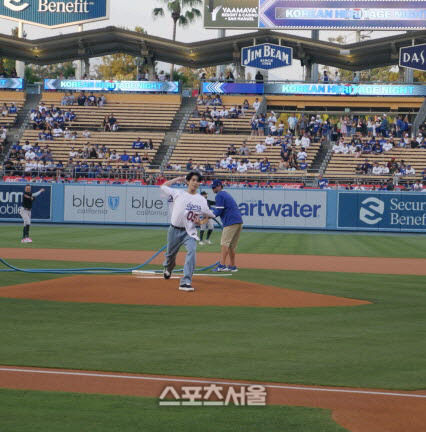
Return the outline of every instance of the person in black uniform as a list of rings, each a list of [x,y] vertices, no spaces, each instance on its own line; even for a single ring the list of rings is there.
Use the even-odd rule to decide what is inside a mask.
[[[199,236],[200,240],[199,244],[201,245],[208,244],[212,244],[211,240],[210,242],[210,237],[213,231],[214,226],[213,221],[212,219],[209,219],[207,223],[200,226],[200,234]],[[216,204],[215,201],[210,200],[207,198],[207,194],[204,190],[201,194],[204,198],[206,198],[209,209]],[[207,227],[207,230],[208,228],[206,239],[206,241],[203,241],[204,233]]]
[[[34,199],[39,195],[45,191],[45,189],[42,189],[37,192],[33,194],[31,191],[31,186],[27,185],[24,190],[22,206],[19,210],[19,214],[20,214],[24,221],[23,236],[21,243],[32,243],[32,239],[29,237],[29,233],[31,222],[31,212]]]

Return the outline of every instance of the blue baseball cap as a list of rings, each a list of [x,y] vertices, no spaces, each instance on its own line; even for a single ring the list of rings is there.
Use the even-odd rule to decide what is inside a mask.
[[[218,186],[223,186],[221,180],[217,179],[213,180],[213,181],[211,185],[212,189],[216,188]]]

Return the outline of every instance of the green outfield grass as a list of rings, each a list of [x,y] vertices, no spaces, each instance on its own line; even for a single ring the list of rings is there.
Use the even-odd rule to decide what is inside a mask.
[[[8,299],[0,300],[0,364],[54,367],[197,376],[312,384],[397,389],[421,389],[426,387],[426,375],[424,334],[426,310],[426,277],[315,272],[241,270],[233,278],[299,290],[369,300],[374,304],[352,307],[302,308],[189,307],[145,306],[66,303]],[[2,273],[0,285],[9,285],[45,279],[44,275],[25,275],[13,273]],[[79,267],[88,263],[33,262],[32,266]],[[27,262],[14,259],[13,264],[27,266]]]
[[[100,395],[10,390],[0,390],[0,415],[2,432],[78,432],[86,431],[95,432],[133,432],[137,431],[160,432],[245,432],[249,431],[262,432],[342,432],[346,430],[332,421],[330,411],[326,410],[300,407],[272,406],[260,407],[238,407],[234,406],[216,407],[160,407],[157,399]]]
[[[426,237],[421,235],[406,235],[402,236],[388,235],[382,235],[378,236],[365,234],[353,235],[345,234],[315,233],[253,232],[244,231],[239,246],[239,252],[250,253],[350,256],[385,257],[418,258],[426,258]],[[38,225],[32,227],[31,233],[34,243],[27,245],[21,245],[20,240],[22,233],[22,225],[8,225],[0,226],[0,247],[60,248],[132,250],[157,250],[166,243],[166,231],[159,229],[124,228],[91,226],[52,226]],[[199,251],[219,252],[220,231],[216,231],[211,239],[217,244],[210,246],[200,246]]]

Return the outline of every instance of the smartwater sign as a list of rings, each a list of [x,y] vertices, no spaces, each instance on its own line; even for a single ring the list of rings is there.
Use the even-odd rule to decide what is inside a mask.
[[[400,49],[399,65],[406,68],[424,71],[426,70],[426,53],[425,55],[426,48],[426,44],[420,44],[422,45],[417,45],[406,47]]]
[[[103,20],[109,18],[109,0],[66,0],[62,1],[54,0],[0,0],[0,17],[17,21],[21,21],[32,24],[44,27],[55,28],[84,23]]]
[[[261,44],[242,49],[241,62],[242,66],[268,70],[292,65],[292,48],[271,44]]]
[[[338,194],[338,228],[348,228],[368,230],[378,230],[382,229],[386,230],[405,231],[421,230],[426,232],[426,194],[422,193],[411,193],[407,192],[401,193],[369,193],[343,192]]]
[[[22,200],[24,192],[25,184],[21,185],[11,185],[7,184],[5,185],[0,185],[0,220],[6,220],[21,219],[19,213],[19,209],[22,205]],[[51,186],[43,186],[45,192],[35,198],[32,211],[32,220],[46,221],[51,219]],[[42,186],[32,186],[32,192],[34,193],[42,189]]]
[[[325,228],[327,220],[327,195],[325,191],[287,190],[283,190],[271,189],[267,190],[257,189],[226,189],[235,199],[241,212],[245,226],[280,228]],[[214,199],[214,195],[210,192],[209,199]]]
[[[109,80],[105,81],[99,80],[72,80],[50,79],[44,79],[44,90],[59,90],[66,91],[70,90],[85,91],[121,92],[132,92],[136,93],[157,92],[179,93],[180,89],[179,82],[134,81],[129,81]]]

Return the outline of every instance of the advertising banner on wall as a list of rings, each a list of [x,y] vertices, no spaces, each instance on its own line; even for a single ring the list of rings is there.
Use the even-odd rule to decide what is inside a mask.
[[[19,21],[43,27],[56,28],[102,20],[109,18],[109,0],[98,0],[94,1],[86,0],[66,0],[62,1],[54,0],[3,0],[0,4],[0,17],[12,20]]]
[[[136,93],[155,92],[179,93],[179,82],[136,81],[129,81],[109,80],[105,81],[99,80],[72,80],[50,79],[44,79],[44,90],[59,90],[66,91],[70,90],[77,91],[92,91],[115,92],[132,92]]]
[[[169,223],[169,208],[168,197],[162,194],[159,187],[90,186],[82,185],[65,185],[64,214],[64,222],[117,223],[150,224],[155,225]],[[235,199],[241,211],[246,226],[279,228],[289,227],[312,228],[325,228],[327,216],[327,196],[325,191],[241,189],[226,189]],[[206,189],[210,199],[214,200],[214,194],[210,189]]]
[[[360,193],[342,192],[338,194],[338,217],[337,224],[338,228],[347,228],[369,230],[378,230],[382,229],[399,231],[426,230],[426,193],[409,193],[405,192],[399,193]]]
[[[0,187],[0,220],[6,220],[21,219],[19,213],[19,209],[22,205],[22,200],[24,192],[25,184],[20,185],[8,184],[2,184]],[[51,219],[51,186],[32,186],[32,190],[33,194],[43,188],[46,190],[42,194],[36,197],[33,203],[32,216],[32,221],[47,221]]]
[[[211,82],[203,82],[202,91],[203,93],[224,94],[224,93],[229,94],[263,94],[264,90],[264,84],[246,83],[233,83]]]
[[[259,84],[255,83],[233,83],[203,82],[203,93],[249,94],[295,95],[316,95],[320,96],[324,95],[333,96],[378,96],[382,97],[391,96],[418,97],[426,97],[426,85],[402,85],[368,84],[352,84],[348,83],[334,84],[312,84],[292,82]]]
[[[292,65],[293,52],[292,48],[267,43],[253,46],[242,49],[241,58],[241,65],[245,67],[251,67],[259,69],[269,70]]]
[[[397,1],[393,0],[291,0],[205,0],[204,17],[204,24],[206,28],[248,29],[260,28],[299,29],[332,29],[401,30],[421,30],[426,28],[426,1],[420,0]]]
[[[400,48],[399,66],[411,69],[425,71],[426,69],[426,44],[420,44],[422,45],[417,45],[406,47]]]
[[[0,89],[21,90],[23,90],[24,86],[24,79],[20,78],[0,78]]]
[[[264,88],[265,94],[294,95],[337,95],[360,96],[426,96],[426,86],[422,85],[402,85],[368,84],[351,84],[347,83],[335,84],[316,84],[290,83],[265,83]]]

